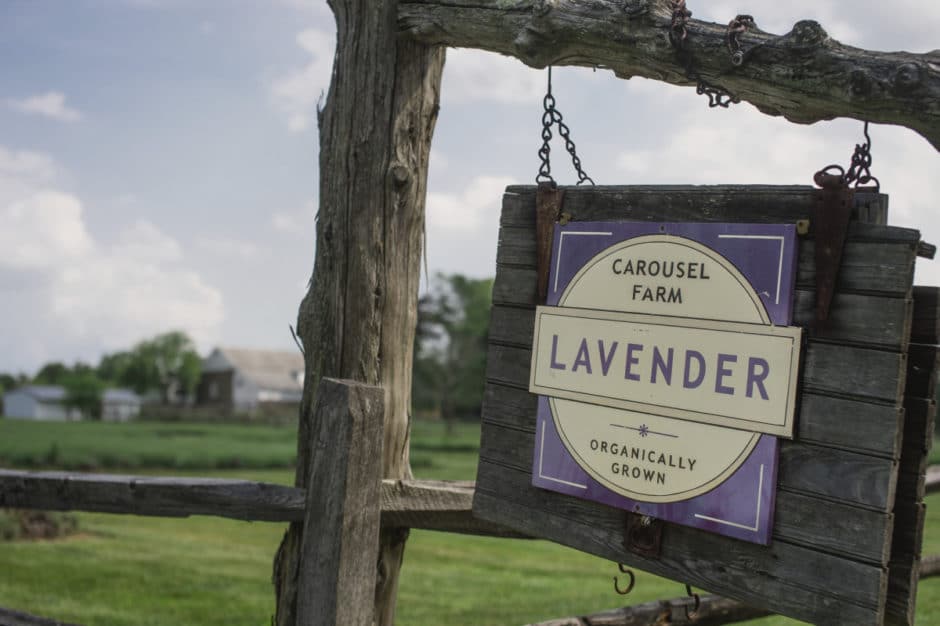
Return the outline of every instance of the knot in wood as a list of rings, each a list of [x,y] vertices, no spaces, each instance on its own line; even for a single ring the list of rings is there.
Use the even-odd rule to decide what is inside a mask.
[[[622,0],[620,4],[622,12],[631,18],[647,13],[649,10],[649,0]]]
[[[541,38],[539,33],[530,28],[526,27],[519,32],[513,41],[513,47],[520,58],[524,59],[527,63],[536,67],[544,67],[550,64],[551,60],[546,53],[551,54],[550,46],[541,46]]]
[[[921,84],[923,79],[921,66],[915,63],[906,63],[899,66],[893,78],[894,90],[897,93],[904,94],[909,93],[915,89]]]
[[[390,168],[390,176],[393,183],[396,188],[399,189],[406,187],[411,181],[411,174],[409,168],[399,163],[395,163]]]
[[[856,69],[851,72],[849,80],[852,94],[855,96],[867,96],[871,94],[873,87],[873,80],[867,71],[860,69]]]
[[[829,36],[823,27],[817,22],[813,20],[801,20],[795,24],[789,36],[792,42],[801,46],[818,46],[828,40]]]
[[[535,15],[541,17],[546,15],[553,10],[555,4],[555,0],[536,0],[533,4],[533,11]]]

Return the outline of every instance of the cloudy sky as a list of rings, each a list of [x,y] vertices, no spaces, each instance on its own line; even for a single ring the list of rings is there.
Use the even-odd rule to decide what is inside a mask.
[[[217,344],[291,349],[289,330],[313,264],[317,181],[316,107],[328,87],[335,27],[325,2],[301,0],[71,0],[67,2],[1,0],[0,5],[0,337],[0,370],[33,372],[46,360],[89,361],[170,328],[185,329],[204,351]],[[600,184],[715,183],[810,184],[812,173],[827,163],[846,163],[863,128],[847,120],[802,127],[762,115],[746,103],[729,110],[712,110],[691,90],[640,80],[618,81],[609,72],[562,68],[555,72],[555,93],[587,171]],[[433,147],[428,204],[429,270],[492,276],[501,190],[508,184],[532,182],[537,172],[543,73],[494,54],[449,50],[441,113]],[[864,48],[924,51],[939,48],[940,5],[911,0],[853,2],[851,12],[834,0],[689,2],[696,17],[725,23],[738,12],[753,13],[762,29],[782,33],[800,18],[818,19],[836,39]],[[892,223],[920,228],[928,241],[939,243],[940,158],[925,140],[905,129],[874,126],[873,171],[891,197]],[[561,184],[576,181],[557,145],[553,170]],[[940,284],[940,268],[922,260],[917,282]]]

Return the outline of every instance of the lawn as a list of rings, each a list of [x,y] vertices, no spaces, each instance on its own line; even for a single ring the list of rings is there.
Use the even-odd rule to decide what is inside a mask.
[[[0,605],[88,625],[175,624],[221,625],[226,624],[268,625],[272,610],[271,561],[285,527],[281,524],[249,523],[202,517],[183,520],[79,513],[82,535],[52,542],[26,542],[0,545]],[[617,565],[546,542],[500,540],[413,530],[408,546],[399,592],[398,624],[412,626],[431,624],[516,624],[616,607],[626,600],[630,603],[683,595],[683,585],[638,573],[636,590],[625,600],[612,591]],[[67,427],[89,426],[88,431],[70,430],[71,437],[55,436],[64,459],[71,454],[69,442],[80,442],[85,455],[92,454],[92,442],[134,441],[133,427],[141,427],[168,448],[195,437],[213,442],[207,459],[244,439],[258,441],[261,448],[290,441],[294,429],[253,426],[193,426],[210,434],[193,436],[187,426],[147,424],[116,425],[62,424]],[[463,423],[450,435],[439,424],[419,422],[413,428],[412,459],[418,478],[473,479],[479,428]],[[288,467],[257,469],[246,465],[240,468],[202,471],[198,474],[290,483],[294,474]],[[918,624],[940,624],[940,580],[927,580],[921,587]],[[931,496],[925,553],[940,552],[940,496]],[[798,623],[781,617],[752,622],[761,626],[779,626]],[[0,450],[15,446],[7,441],[7,423],[0,421]],[[102,426],[122,426],[106,436],[91,432]],[[29,442],[34,449],[49,449],[49,440]],[[194,474],[178,469],[156,472],[167,474]]]

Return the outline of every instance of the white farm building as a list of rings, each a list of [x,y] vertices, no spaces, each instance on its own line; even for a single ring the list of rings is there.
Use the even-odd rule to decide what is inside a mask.
[[[81,419],[81,412],[74,408],[70,409],[63,404],[67,393],[63,387],[50,385],[27,385],[4,393],[3,400],[3,414],[8,418],[25,419],[43,421],[68,421]]]
[[[260,410],[293,407],[299,405],[302,396],[304,373],[304,361],[300,352],[228,348],[216,348],[202,363],[202,373],[197,393],[197,404],[206,407],[216,407],[228,413],[252,413]]]
[[[42,421],[72,421],[82,419],[82,413],[76,408],[68,408],[65,403],[67,390],[57,385],[27,385],[4,393],[3,398],[3,415],[8,418]],[[103,392],[101,399],[101,419],[105,421],[127,421],[135,418],[140,414],[141,398],[132,391],[124,389],[108,389]]]

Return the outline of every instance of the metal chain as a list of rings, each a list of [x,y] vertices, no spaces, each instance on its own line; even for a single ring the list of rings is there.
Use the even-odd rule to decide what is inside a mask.
[[[732,104],[736,104],[740,102],[738,98],[722,87],[706,82],[694,67],[694,62],[691,52],[686,45],[688,34],[688,19],[693,14],[686,6],[686,0],[672,0],[672,16],[670,30],[670,40],[676,51],[678,61],[685,71],[686,78],[695,83],[697,94],[707,96],[711,108],[717,107],[728,108]]]
[[[752,27],[756,26],[753,16],[742,14],[738,14],[728,25],[726,35],[728,48],[731,55],[731,61],[734,66],[738,67],[744,64],[744,52],[738,38],[739,35],[746,32]]]
[[[874,182],[876,190],[880,191],[880,181],[871,174],[870,170],[873,160],[871,152],[872,144],[869,132],[869,122],[865,121],[863,130],[865,142],[861,144],[856,144],[850,163],[848,171],[836,164],[827,166],[817,173],[817,178],[822,174],[828,174],[832,172],[837,172],[842,184],[847,187],[853,184],[856,188],[862,185]]]
[[[547,91],[543,101],[542,129],[541,134],[543,143],[538,152],[541,163],[536,179],[536,183],[545,182],[555,183],[551,173],[550,155],[551,149],[550,144],[552,137],[552,126],[557,124],[559,136],[564,140],[566,150],[570,154],[572,163],[578,177],[577,186],[587,182],[594,186],[594,180],[586,174],[582,168],[581,161],[576,152],[576,145],[570,137],[570,128],[564,123],[562,113],[557,110],[555,99],[552,93],[552,67],[548,66],[548,74]]]

